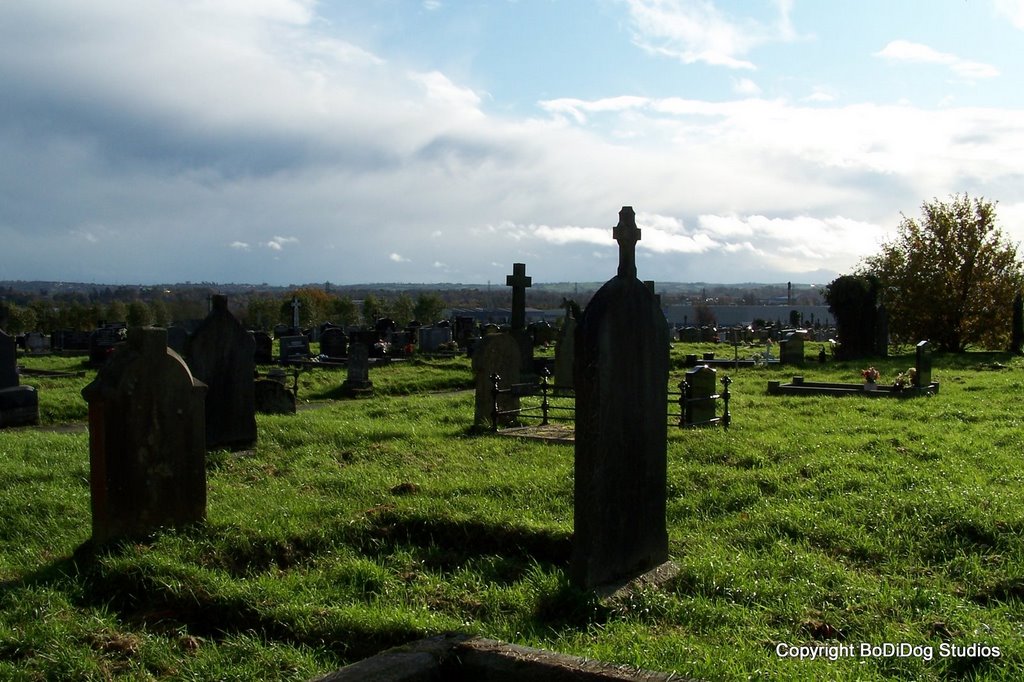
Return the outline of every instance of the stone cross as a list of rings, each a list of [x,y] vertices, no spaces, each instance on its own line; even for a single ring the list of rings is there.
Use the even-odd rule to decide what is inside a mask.
[[[294,295],[291,302],[292,314],[292,325],[293,331],[298,332],[300,327],[299,310],[302,304]]]
[[[514,263],[513,270],[513,274],[506,276],[506,285],[512,288],[512,316],[511,325],[513,330],[521,330],[525,329],[525,290],[532,286],[532,277],[526,276],[526,265],[523,263]]]
[[[619,243],[619,256],[618,277],[624,277],[635,278],[637,273],[635,255],[635,245],[641,238],[641,230],[637,228],[633,207],[623,206],[619,213],[619,222],[613,229],[613,238]]]

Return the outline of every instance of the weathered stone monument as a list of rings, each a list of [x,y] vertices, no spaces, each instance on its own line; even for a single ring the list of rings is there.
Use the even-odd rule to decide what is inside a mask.
[[[205,438],[205,385],[194,378],[182,358],[167,346],[167,330],[158,328],[131,328],[125,345],[121,346],[82,393],[89,406],[90,482],[92,502],[92,538],[97,544],[121,537],[142,535],[162,526],[174,526],[203,521],[206,509]]]
[[[0,330],[0,427],[4,427],[37,424],[39,420],[38,395],[35,386],[21,386],[17,366],[17,351],[15,338]]]
[[[506,389],[520,381],[521,353],[519,344],[508,334],[497,333],[486,335],[475,348],[472,361],[475,389],[475,403],[474,426],[487,428],[491,427],[491,417],[494,405],[493,386],[491,375],[496,374],[500,377],[499,388]],[[498,401],[499,411],[518,410],[520,406],[520,397],[510,394],[500,394]],[[510,416],[498,419],[498,424],[506,424],[513,420]]]
[[[193,376],[209,386],[205,401],[205,428],[207,449],[222,447],[241,449],[251,447],[257,441],[257,428],[255,418],[254,360],[255,342],[252,336],[229,311],[227,296],[214,294],[210,312],[187,343],[187,362]]]
[[[310,358],[310,348],[308,339],[304,336],[299,335],[297,336],[286,336],[278,338],[279,350],[279,362],[283,364],[296,363],[300,363]]]
[[[532,286],[532,277],[526,276],[526,265],[522,263],[513,263],[513,274],[506,276],[506,285],[512,288],[511,327],[511,335],[517,343],[520,349],[520,375],[533,375],[533,340],[526,328],[526,289]]]
[[[364,397],[372,395],[373,385],[369,377],[369,347],[364,343],[353,341],[349,346],[347,364],[347,377],[342,386],[342,392],[351,397]]]
[[[800,365],[804,364],[805,358],[805,334],[801,331],[793,331],[787,333],[785,337],[779,342],[779,362],[783,365]]]
[[[667,388],[669,365],[669,344],[666,320],[649,289],[636,276],[635,246],[641,236],[632,207],[623,207],[612,235],[619,245],[619,272],[596,293],[584,311],[576,333],[575,364],[576,410],[573,553],[569,577],[576,586],[586,589],[623,583],[659,567],[669,559],[666,523],[667,449]]]
[[[254,340],[254,361],[258,364],[269,364],[273,362],[273,337],[267,332],[258,330],[251,333]]]

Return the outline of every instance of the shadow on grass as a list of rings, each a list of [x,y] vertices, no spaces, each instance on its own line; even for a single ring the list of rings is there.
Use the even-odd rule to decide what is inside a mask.
[[[555,566],[567,566],[571,551],[571,535],[562,531],[532,528],[505,524],[495,524],[466,519],[461,520],[399,513],[386,507],[369,517],[368,522],[356,540],[363,550],[371,551],[392,550],[399,546],[414,547],[428,551],[428,558],[436,565],[442,567],[457,566],[472,558],[493,555],[526,559]]]

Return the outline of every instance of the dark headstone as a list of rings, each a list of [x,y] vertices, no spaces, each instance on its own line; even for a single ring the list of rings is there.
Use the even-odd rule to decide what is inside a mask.
[[[106,326],[94,330],[89,336],[89,365],[95,367],[102,366],[114,352],[116,346],[125,340],[126,328],[122,326]]]
[[[11,336],[0,330],[0,389],[15,387],[19,385],[19,379],[17,365],[17,350],[15,337]]]
[[[573,367],[575,355],[575,335],[577,323],[568,310],[558,334],[555,344],[554,379],[555,388],[570,388],[574,385],[573,381]]]
[[[420,327],[418,331],[418,347],[421,352],[435,352],[440,349],[442,345],[450,343],[453,339],[451,327]]]
[[[480,427],[490,427],[494,402],[491,375],[496,374],[500,376],[499,388],[506,389],[520,381],[521,356],[517,342],[509,334],[491,334],[484,337],[475,347],[472,362],[475,390],[475,402],[474,425]],[[498,409],[502,411],[518,409],[520,404],[519,396],[504,394],[499,396]],[[506,424],[513,420],[512,416],[498,419],[500,425]]]
[[[347,364],[347,377],[342,386],[343,393],[350,396],[364,396],[372,394],[373,385],[369,377],[369,349],[364,343],[352,342],[349,346]]]
[[[255,415],[254,379],[255,369],[253,338],[228,309],[226,296],[214,294],[210,313],[189,340],[187,361],[194,377],[205,383],[208,387],[205,403],[206,448],[210,449],[215,447],[248,448],[257,441],[257,430]]]
[[[343,358],[347,356],[348,350],[348,337],[341,328],[333,327],[324,330],[320,336],[320,350],[321,354],[333,359]]]
[[[187,349],[190,336],[189,330],[185,326],[178,324],[173,324],[167,328],[168,343],[168,347],[184,357],[187,355]]]
[[[254,331],[252,334],[254,341],[254,361],[258,364],[269,364],[273,362],[273,337],[268,333],[264,331]]]
[[[716,396],[716,370],[704,365],[693,368],[685,373],[685,381],[687,388],[687,402],[685,408],[685,423],[691,425],[709,423],[716,419],[716,401],[712,396]]]
[[[1017,355],[1024,353],[1024,296],[1019,292],[1014,299],[1012,312],[1011,333],[1011,339],[1009,349],[1010,352]]]
[[[779,363],[785,365],[800,365],[804,363],[805,357],[805,351],[804,344],[805,336],[803,332],[795,331],[789,331],[779,343]]]
[[[39,420],[38,392],[34,386],[20,386],[17,364],[16,339],[0,330],[0,428],[5,427],[37,424]]]
[[[932,351],[930,343],[926,340],[922,340],[916,346],[916,358],[915,367],[916,371],[915,384],[918,387],[928,387],[932,382]]]
[[[310,349],[308,337],[302,336],[285,336],[278,339],[279,349],[279,360],[281,363],[302,362],[310,357]]]
[[[120,537],[145,534],[159,527],[201,522],[205,517],[206,503],[204,403],[206,387],[193,377],[183,359],[167,346],[167,330],[156,328],[131,328],[127,341],[100,370],[95,380],[81,391],[89,406],[90,458],[92,505],[92,537],[97,544]]]
[[[879,304],[876,310],[875,319],[875,355],[882,358],[888,358],[889,332],[889,318],[888,311],[884,304]]]
[[[267,414],[296,414],[296,395],[283,381],[270,378],[259,378],[254,383],[254,399],[257,412]]]
[[[574,545],[569,577],[576,586],[586,589],[629,580],[659,566],[669,558],[666,519],[667,451],[667,388],[669,364],[668,326],[654,296],[636,276],[635,246],[640,237],[632,207],[623,207],[612,236],[619,242],[619,274],[605,284],[590,300],[577,328],[575,365],[576,409],[574,503]]]

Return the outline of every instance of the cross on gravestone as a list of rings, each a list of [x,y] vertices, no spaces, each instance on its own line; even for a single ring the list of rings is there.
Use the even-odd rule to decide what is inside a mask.
[[[525,329],[525,290],[532,286],[532,277],[526,276],[526,265],[523,263],[514,263],[513,270],[513,274],[506,276],[506,285],[512,288],[512,314],[511,325],[513,330],[520,330]]]
[[[619,243],[619,256],[618,277],[636,277],[637,273],[635,255],[635,245],[641,238],[641,231],[635,224],[635,213],[632,207],[624,206],[619,213],[619,222],[613,229],[613,239]]]
[[[300,321],[299,310],[302,305],[300,301],[294,295],[290,304],[292,311],[292,327],[293,333],[298,334],[300,327]]]

